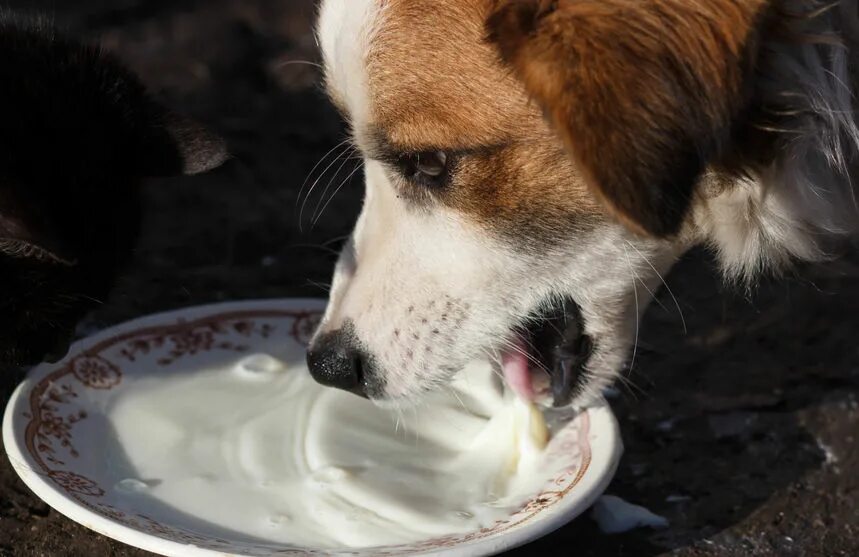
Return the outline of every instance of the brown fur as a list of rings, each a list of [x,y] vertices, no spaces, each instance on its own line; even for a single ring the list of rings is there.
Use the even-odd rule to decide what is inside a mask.
[[[385,4],[384,23],[372,42],[368,64],[373,124],[385,143],[400,153],[445,150],[455,155],[452,183],[443,190],[429,193],[434,199],[476,218],[484,226],[522,240],[535,239],[566,238],[571,226],[582,227],[601,218],[602,210],[589,193],[583,180],[537,106],[530,101],[521,83],[498,59],[492,47],[485,40],[484,24],[492,2],[465,2],[454,0],[390,0]],[[427,197],[427,192],[421,191],[407,197]],[[419,186],[403,183],[408,190]]]
[[[693,188],[705,167],[721,156],[748,101],[747,77],[754,57],[755,35],[769,1],[762,0],[499,0],[488,22],[489,37],[547,113],[586,176],[592,191],[632,228],[662,237],[678,232],[693,197]]]
[[[453,0],[389,0],[384,3],[383,20],[371,46],[367,64],[374,120],[391,142],[405,149],[424,150],[441,147],[469,148],[500,144],[520,135],[539,114],[529,103],[522,87],[511,73],[499,63],[491,47],[482,43],[484,21],[487,14],[486,1],[468,2]]]

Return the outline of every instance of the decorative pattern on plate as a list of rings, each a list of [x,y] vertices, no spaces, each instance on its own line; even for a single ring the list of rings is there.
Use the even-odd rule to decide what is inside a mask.
[[[121,373],[118,366],[103,358],[96,356],[94,357],[83,357],[77,358],[71,362],[72,373],[85,387],[100,390],[109,390],[118,385],[121,381]]]
[[[149,335],[137,337],[127,342],[127,346],[120,351],[121,356],[130,361],[135,361],[140,355],[147,355],[156,350],[166,349],[168,354],[157,359],[158,365],[165,366],[185,357],[216,349],[244,352],[250,347],[244,344],[228,338],[237,335],[246,339],[256,335],[267,339],[273,331],[273,326],[266,323],[259,324],[247,319],[228,323],[213,321],[169,331],[157,331]],[[295,323],[312,320],[295,320]],[[293,336],[298,340],[297,335]]]
[[[82,456],[72,443],[74,427],[87,417],[86,411],[80,408],[79,399],[85,391],[102,392],[117,388],[123,383],[123,365],[147,359],[162,367],[167,367],[185,358],[217,350],[239,352],[249,350],[253,339],[283,334],[301,345],[307,345],[321,317],[321,311],[250,310],[238,312],[226,312],[198,319],[133,330],[104,340],[77,354],[61,367],[41,379],[30,391],[25,437],[26,451],[39,468],[34,471],[50,479],[68,496],[102,517],[144,533],[172,541],[221,552],[253,556],[365,556],[370,555],[392,557],[454,546],[496,535],[526,523],[558,502],[577,485],[587,470],[592,457],[588,439],[590,418],[587,411],[553,438],[547,450],[551,454],[563,454],[568,465],[547,482],[543,491],[506,520],[472,533],[442,537],[412,544],[362,550],[333,552],[263,543],[258,544],[230,541],[162,522],[148,516],[118,509],[104,500],[106,492],[97,482],[71,470],[70,461]]]

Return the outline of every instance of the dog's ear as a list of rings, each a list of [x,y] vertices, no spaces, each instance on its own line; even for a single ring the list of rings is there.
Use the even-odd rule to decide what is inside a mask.
[[[590,187],[621,220],[635,230],[657,236],[669,236],[678,232],[692,199],[693,189],[705,167],[719,157],[731,141],[732,127],[748,104],[747,77],[753,66],[757,29],[770,0],[497,0],[486,24],[489,38],[551,120],[587,177]]]
[[[180,174],[193,175],[213,170],[223,164],[230,157],[224,140],[194,120],[157,106],[144,128],[143,137],[138,140],[137,169],[139,175],[149,177],[175,176]]]

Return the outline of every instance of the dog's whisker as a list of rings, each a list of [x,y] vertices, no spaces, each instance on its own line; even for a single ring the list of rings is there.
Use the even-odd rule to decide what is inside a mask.
[[[298,219],[300,231],[303,231],[302,226],[304,212],[308,201],[312,193],[317,186],[319,182],[347,151],[353,148],[351,144],[347,144],[341,151],[328,165],[320,174],[312,184],[306,193],[300,207]]]
[[[491,366],[492,372],[501,380],[503,385],[506,385],[506,380],[503,375],[499,368],[501,361],[501,357],[496,348],[494,347],[489,347],[482,350],[485,356],[490,359],[493,364],[498,364]]]
[[[621,374],[618,374],[615,378],[620,384],[627,388],[628,392],[636,401],[640,400],[638,395],[644,396],[648,393],[634,380],[629,376]]]
[[[640,323],[640,313],[638,293],[636,282],[637,275],[632,267],[628,252],[624,246],[624,251],[631,276],[632,282],[632,289],[635,305],[635,313],[634,317],[635,321],[635,334],[632,357],[628,372],[632,372],[637,354],[639,335]]]
[[[465,413],[472,413],[468,409],[463,401],[454,388],[447,384],[447,388],[462,408]]]
[[[330,245],[338,242],[342,242],[346,240],[351,237],[351,233],[346,235],[338,236],[330,239],[322,243],[321,245],[326,246],[326,247]]]
[[[639,396],[647,393],[631,379],[621,374],[615,377],[613,375],[611,378],[621,385],[626,388],[627,393],[636,401],[640,401]]]
[[[328,247],[325,243],[321,244],[303,243],[298,243],[290,245],[285,248],[286,250],[301,249],[313,249],[323,251],[330,254],[335,255],[339,255],[340,252],[338,250]]]
[[[292,65],[305,65],[317,68],[317,69],[324,70],[324,68],[321,64],[307,60],[288,60],[279,62],[273,66],[275,70],[276,69]]]
[[[419,447],[420,435],[420,427],[418,427],[418,421],[419,423],[417,404],[411,406],[414,416],[414,421],[415,425],[414,429],[415,441],[415,447]]]
[[[331,176],[325,187],[319,196],[311,218],[312,226],[317,222],[320,208],[325,200],[332,185],[346,165],[351,161],[350,157],[356,152],[356,147],[352,146],[345,156],[342,156],[342,162],[331,175]]]
[[[349,161],[356,148],[353,144],[349,144],[341,150],[337,156],[326,169],[321,172],[314,183],[314,187],[322,180],[328,177],[331,170],[335,164],[340,163],[333,172],[321,195],[318,199],[312,215],[311,220],[318,210],[321,202],[324,198],[331,184],[336,178],[344,167]],[[304,202],[306,203],[314,190],[312,187],[308,192]]]
[[[327,208],[339,192],[351,179],[357,172],[363,168],[363,163],[361,163],[342,181],[331,195],[326,202],[319,213],[314,220],[311,226],[315,226],[324,213]]]
[[[526,351],[524,351],[520,348],[513,346],[512,348],[518,352],[523,355],[540,370],[544,372],[549,375],[551,375],[551,373],[546,366],[535,357],[531,354]],[[528,347],[536,352],[536,348],[533,344],[532,340],[526,336],[527,337],[523,337],[523,341],[528,345]]]
[[[637,280],[648,293],[650,295],[650,299],[654,301],[658,305],[667,313],[669,311],[665,305],[656,297],[656,294],[649,286],[640,276],[636,275]]]
[[[548,374],[552,373],[546,368],[544,364],[535,358],[534,356],[523,350],[510,341],[505,339],[500,342],[510,350],[523,356],[536,367]],[[535,348],[530,343],[530,341],[526,340],[531,348]]]
[[[684,314],[678,300],[667,282],[662,275],[644,254],[631,242],[625,240],[626,244],[633,248],[639,255],[650,267],[665,287],[671,297],[680,317],[683,328],[684,334],[688,334],[688,330]]]
[[[307,175],[296,197],[295,209],[297,210],[302,198],[302,195],[307,185],[314,173],[335,151],[351,141],[351,138],[347,138],[342,141],[333,147],[320,158],[319,161],[315,164]]]
[[[647,396],[647,392],[634,381],[631,376],[622,374],[606,373],[595,372],[589,369],[586,371],[590,376],[607,379],[609,384],[616,380],[629,389],[629,393],[638,401],[637,393]],[[600,369],[613,369],[607,361],[604,355],[600,354],[599,352],[595,352],[592,356],[593,359],[601,364]]]
[[[331,287],[331,283],[323,283],[307,279],[307,283],[308,285],[319,288],[321,290],[326,293],[330,292]]]

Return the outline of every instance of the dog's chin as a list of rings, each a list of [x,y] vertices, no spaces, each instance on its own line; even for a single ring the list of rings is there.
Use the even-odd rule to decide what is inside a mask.
[[[585,332],[585,325],[578,306],[573,299],[565,299],[562,303],[552,305],[535,313],[527,319],[525,325],[513,331],[502,352],[501,368],[508,387],[523,399],[557,407],[569,406],[583,390],[587,378],[586,367],[593,350],[593,341]]]

